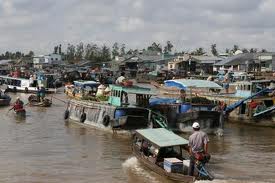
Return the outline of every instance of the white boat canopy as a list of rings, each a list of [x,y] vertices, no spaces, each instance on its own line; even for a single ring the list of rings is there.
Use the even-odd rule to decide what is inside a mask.
[[[168,80],[164,81],[166,87],[174,87],[185,90],[189,88],[200,88],[217,89],[222,89],[222,87],[216,83],[212,81],[202,80],[184,79],[176,79],[174,80]]]

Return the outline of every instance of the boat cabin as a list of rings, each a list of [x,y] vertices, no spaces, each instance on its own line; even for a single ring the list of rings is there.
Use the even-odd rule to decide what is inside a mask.
[[[7,89],[8,89],[15,92],[19,91],[28,92],[36,92],[38,86],[41,87],[47,87],[39,80],[33,80],[32,83],[29,79],[21,78],[17,78],[5,76],[0,76],[1,82],[2,83],[7,85]],[[46,92],[50,91],[48,90],[50,89],[46,88]]]
[[[113,85],[109,85],[111,92],[108,101],[108,103],[114,106],[125,106],[130,105],[129,99],[132,98],[134,99],[135,97],[136,103],[133,105],[140,107],[148,107],[149,105],[149,99],[150,99],[152,95],[156,95],[157,94],[150,89],[151,88],[147,88],[136,86],[129,86]],[[131,94],[134,97],[130,97]]]
[[[233,84],[236,85],[236,91],[235,96],[243,98],[248,97],[270,86],[273,81],[269,80],[255,80],[251,81],[247,81],[237,82]]]
[[[137,158],[149,168],[161,175],[164,175],[173,180],[178,180],[188,182],[193,182],[196,178],[188,175],[188,169],[190,161],[186,159],[189,157],[188,152],[188,140],[185,139],[164,128],[156,128],[154,129],[148,129],[136,130],[133,142],[133,152]]]

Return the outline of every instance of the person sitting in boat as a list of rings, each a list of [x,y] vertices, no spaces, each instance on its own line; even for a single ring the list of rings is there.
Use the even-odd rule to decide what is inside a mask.
[[[264,103],[265,102],[260,102],[256,108],[256,113],[262,112],[263,111],[267,109],[267,108]]]
[[[190,160],[190,164],[189,168],[188,173],[190,176],[193,176],[194,170],[195,160],[204,161],[209,161],[210,157],[210,156],[208,153],[208,147],[209,139],[206,133],[202,131],[200,131],[200,126],[198,122],[194,122],[192,126],[194,132],[189,138],[189,148]]]
[[[10,110],[14,109],[14,111],[18,111],[23,109],[24,107],[24,102],[21,100],[19,99],[21,98],[17,97],[16,101],[13,106]]]
[[[125,77],[125,73],[123,72],[121,72],[121,76],[117,78],[116,82],[114,83],[118,84],[118,85],[123,83],[123,82],[126,78]]]
[[[258,104],[255,100],[251,100],[251,101],[249,105],[250,108],[252,109],[256,109],[256,108]]]
[[[102,96],[104,96],[104,92],[106,88],[107,87],[103,84],[100,84],[97,89],[96,97],[97,95],[97,97]]]

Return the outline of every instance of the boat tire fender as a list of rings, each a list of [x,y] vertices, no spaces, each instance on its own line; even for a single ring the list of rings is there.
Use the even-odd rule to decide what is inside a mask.
[[[86,119],[86,113],[82,113],[80,117],[80,122],[83,123],[84,123],[84,122]]]
[[[25,93],[28,93],[28,87],[25,87]]]
[[[107,114],[106,116],[104,116],[103,120],[103,124],[104,126],[108,126],[110,122],[110,118]]]
[[[64,114],[64,118],[65,120],[69,118],[69,110],[67,109]]]

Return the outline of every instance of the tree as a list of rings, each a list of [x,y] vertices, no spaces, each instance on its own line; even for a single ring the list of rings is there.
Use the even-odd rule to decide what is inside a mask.
[[[268,51],[266,49],[262,49],[261,51],[262,53],[266,53]]]
[[[52,53],[57,54],[58,52],[58,46],[55,46],[54,48],[54,52]]]
[[[119,47],[117,42],[115,42],[112,47],[112,59],[113,59],[117,56],[119,55]]]
[[[212,44],[211,47],[211,51],[214,56],[218,56],[218,52],[216,48],[216,44]]]
[[[101,49],[101,53],[100,56],[101,54],[99,61],[103,62],[110,61],[111,60],[111,56],[110,49],[104,44]]]
[[[226,48],[225,52],[229,54],[230,53],[230,49]]]
[[[153,42],[152,45],[147,48],[148,51],[155,51],[162,52],[162,50],[161,45],[156,43],[157,42]]]
[[[60,44],[58,48],[60,56],[62,53],[62,45]]]
[[[169,53],[172,51],[173,45],[170,41],[167,41],[166,46],[164,48],[164,53],[168,54]]]
[[[257,53],[257,48],[251,48],[249,52],[252,53]]]
[[[122,56],[126,54],[126,50],[125,52],[126,47],[125,44],[122,44],[120,50],[120,55]]]
[[[84,45],[82,42],[80,43],[76,46],[75,58],[77,58],[75,59],[79,61],[83,59],[84,53]]]
[[[239,50],[239,46],[238,45],[234,45],[232,50],[234,54],[237,50]]]
[[[67,52],[66,57],[67,55],[67,59],[69,62],[73,62],[75,59],[75,46],[71,44],[68,44],[67,48]]]
[[[190,53],[192,54],[190,55],[202,55],[206,53],[202,47],[199,48],[194,51]]]
[[[28,52],[30,53],[27,54],[27,56],[32,57],[34,56],[34,52],[32,50]]]
[[[244,53],[248,53],[249,51],[245,48],[243,48],[242,51]]]

